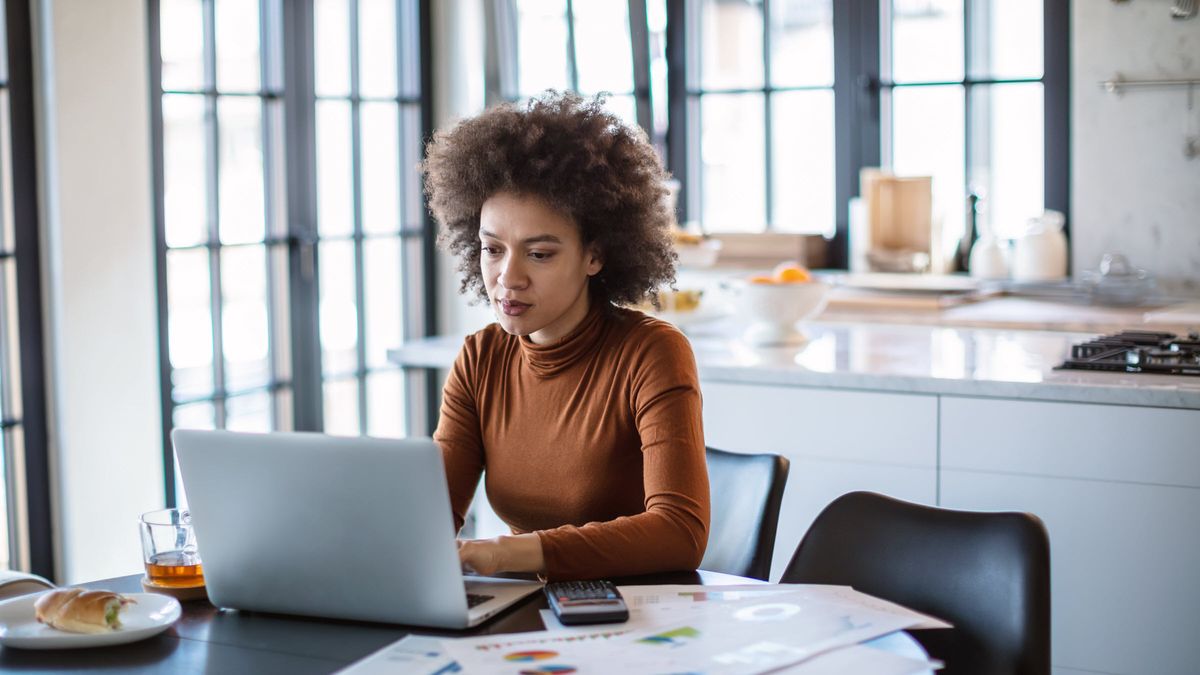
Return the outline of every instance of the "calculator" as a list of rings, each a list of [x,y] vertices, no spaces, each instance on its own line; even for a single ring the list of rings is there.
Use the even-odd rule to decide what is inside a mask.
[[[609,581],[587,581],[556,582],[545,585],[544,590],[550,606],[562,624],[571,625],[624,622],[629,618],[628,608],[615,585]]]

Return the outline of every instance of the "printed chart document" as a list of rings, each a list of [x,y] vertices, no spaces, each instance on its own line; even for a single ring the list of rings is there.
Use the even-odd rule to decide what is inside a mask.
[[[755,584],[749,585],[711,586],[677,585],[624,586],[619,589],[630,609],[632,621],[636,615],[642,615],[643,620],[655,620],[650,614],[674,611],[680,609],[675,605],[708,602],[717,602],[746,599],[772,594],[791,593],[803,598],[835,604],[844,604],[914,618],[918,622],[908,628],[917,629],[940,629],[953,627],[949,623],[902,606],[855,590],[849,586],[810,584]]]
[[[424,636],[410,635],[337,672],[344,675],[445,675],[462,672],[461,668],[442,650],[440,638]]]
[[[347,675],[445,675],[451,673],[580,673],[620,672],[637,673],[692,672],[716,675],[737,675],[770,671],[798,675],[820,675],[851,672],[866,675],[912,675],[937,667],[926,659],[859,644],[907,628],[950,626],[945,622],[843,586],[790,584],[707,587],[672,585],[621,587],[621,592],[630,610],[629,622],[587,626],[563,626],[549,609],[540,613],[547,631],[453,639],[409,636],[346,668]]]
[[[929,661],[895,654],[868,646],[860,645],[853,645],[824,653],[803,662],[774,672],[783,675],[845,675],[849,673],[868,675],[915,675],[933,670]]]
[[[442,648],[469,673],[575,672],[580,674],[621,672],[636,673],[702,672],[712,675],[737,675],[759,673],[792,665],[837,648],[852,645],[914,625],[918,619],[887,612],[821,601],[793,593],[780,593],[742,599],[714,602],[672,602],[670,610],[659,610],[666,620],[656,628],[622,632],[619,628],[584,633],[557,631],[445,640]]]

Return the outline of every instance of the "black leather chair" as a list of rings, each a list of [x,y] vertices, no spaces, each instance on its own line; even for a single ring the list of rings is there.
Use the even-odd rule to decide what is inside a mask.
[[[782,582],[850,585],[860,591],[904,605],[955,624],[950,630],[916,630],[911,633],[932,656],[947,664],[940,673],[999,674],[1045,674],[1050,672],[1050,597],[1049,540],[1041,520],[1029,513],[969,512],[917,505],[870,492],[853,492],[838,498],[823,510],[804,537],[783,576]]]
[[[788,472],[789,463],[786,458],[771,454],[742,454],[706,448],[711,500],[711,521],[707,548],[700,569],[766,580],[769,576],[780,507]]]

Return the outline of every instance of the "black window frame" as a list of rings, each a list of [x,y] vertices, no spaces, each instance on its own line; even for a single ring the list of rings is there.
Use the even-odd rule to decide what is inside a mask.
[[[919,84],[885,82],[881,77],[881,39],[883,4],[891,0],[837,0],[832,2],[834,39],[835,199],[836,231],[828,249],[828,268],[846,269],[849,258],[849,200],[858,195],[861,168],[882,165],[881,104],[883,90],[901,86],[923,86]],[[1070,0],[1043,0],[1043,43],[1044,73],[1041,79],[1010,80],[973,78],[965,71],[963,81],[937,84],[985,85],[992,83],[1040,81],[1044,84],[1044,207],[1064,213],[1070,223],[1069,200],[1070,176]],[[691,194],[698,160],[690,138],[689,99],[704,92],[689,89],[689,41],[694,37],[687,25],[698,6],[685,0],[668,0],[669,121],[667,147],[668,168],[680,181],[679,222],[697,219],[695,194]],[[769,68],[769,0],[762,0],[765,27],[764,68]],[[769,130],[766,139],[766,186],[769,229],[771,177]],[[964,20],[970,22],[970,0],[964,0]],[[971,109],[969,99],[965,112],[969,139]],[[970,52],[971,39],[969,29],[964,37],[964,49]],[[771,89],[764,69],[763,93]],[[963,160],[970,162],[969,148]]]
[[[513,0],[491,0],[485,5],[488,47],[486,51],[488,61],[485,98],[488,105],[502,101],[518,102],[524,99],[519,87],[518,27],[518,11]],[[647,15],[647,0],[625,0],[629,24],[633,90],[628,92],[608,92],[615,95],[634,97],[636,120],[656,147],[665,148],[667,141],[667,130],[654,128],[653,101],[653,89],[651,81],[651,45]],[[578,92],[579,75],[576,58],[574,0],[565,0],[565,14],[567,40],[564,46],[568,67],[567,90]]]
[[[18,569],[26,568],[33,573],[55,580],[56,547],[53,536],[53,519],[46,405],[46,379],[44,343],[38,200],[38,186],[31,3],[9,0],[4,3],[8,80],[0,84],[9,94],[9,149],[12,173],[11,196],[14,241],[12,249],[0,252],[0,257],[15,264],[18,344],[5,346],[19,351],[19,391],[10,393],[21,398],[20,416],[14,416],[6,409],[0,422],[5,438],[7,476],[0,480],[10,480],[7,491],[11,564]],[[15,432],[21,433],[19,473],[14,470],[10,442]]]
[[[283,122],[280,137],[266,141],[263,150],[267,184],[274,178],[284,185],[279,204],[272,205],[270,189],[265,192],[267,229],[263,240],[250,244],[279,252],[284,261],[281,273],[286,279],[287,359],[283,378],[276,371],[275,343],[271,343],[271,376],[266,386],[237,390],[239,395],[258,390],[291,392],[286,428],[297,431],[324,431],[322,353],[319,334],[319,243],[323,240],[317,229],[316,112],[314,13],[312,0],[263,0],[260,9],[262,87],[258,92],[233,94],[206,87],[202,91],[176,92],[162,90],[160,0],[146,0],[150,53],[151,121],[159,343],[163,476],[166,505],[177,505],[174,453],[170,439],[176,405],[200,401],[214,402],[216,428],[222,428],[221,404],[229,395],[219,377],[222,369],[219,265],[212,261],[210,270],[214,381],[212,395],[186,401],[174,400],[169,347],[167,253],[184,247],[168,247],[166,238],[163,94],[177,93],[201,94],[208,98],[235,95],[260,97],[264,103],[263,130],[267,133],[266,105],[280,105]],[[403,334],[409,338],[433,335],[437,322],[434,224],[422,202],[420,221],[400,224],[399,237],[406,284],[403,311]],[[415,13],[415,27],[406,23],[409,38],[416,38],[418,95],[406,97],[399,89],[394,99],[402,116],[406,105],[418,109],[420,157],[432,133],[431,0],[397,0],[397,24],[405,7]],[[398,369],[407,393],[405,414],[409,433],[425,434],[430,411],[436,410],[436,382],[426,374]],[[356,250],[356,307],[363,307],[361,252],[365,236],[361,226],[361,193],[355,180],[352,241]],[[375,371],[365,365],[363,322],[360,311],[355,372],[339,374],[357,377],[361,398],[366,376]],[[286,154],[281,176],[270,177],[269,142],[279,143]],[[197,247],[208,249],[214,262],[221,249],[241,244],[221,244],[215,225],[209,225],[208,241]],[[271,233],[271,208],[284,210],[285,234]],[[203,0],[208,42],[212,43],[214,0]],[[278,46],[279,64],[268,64],[267,44]],[[412,64],[401,61],[403,50],[397,48],[397,77]],[[413,177],[418,168],[400,164],[401,178]],[[365,399],[360,398],[359,428],[365,432]],[[350,0],[353,32],[357,30],[357,0]],[[356,108],[365,99],[355,91],[349,97]],[[213,58],[214,45],[205,44],[206,61]],[[273,418],[283,414],[272,396]],[[352,123],[356,142],[358,125],[356,114]],[[209,155],[217,152],[209,138]]]

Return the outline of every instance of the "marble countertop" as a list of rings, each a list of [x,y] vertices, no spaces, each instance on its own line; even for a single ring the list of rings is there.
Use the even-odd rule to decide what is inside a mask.
[[[1174,408],[1200,409],[1200,377],[1054,370],[1069,352],[1071,345],[1095,335],[1091,333],[819,321],[803,324],[808,342],[794,347],[752,347],[741,340],[739,324],[733,319],[721,319],[683,327],[693,346],[702,380],[719,382],[1077,402]],[[404,366],[446,368],[452,364],[462,343],[462,336],[441,336],[409,343],[388,352],[391,360]]]

